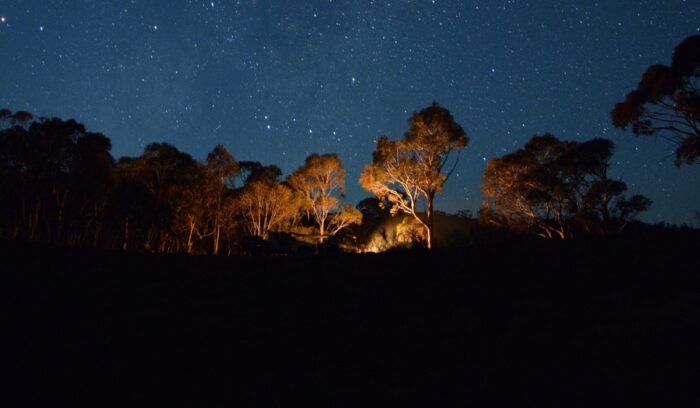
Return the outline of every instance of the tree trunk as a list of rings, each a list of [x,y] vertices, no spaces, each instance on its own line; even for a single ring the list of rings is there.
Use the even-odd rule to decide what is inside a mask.
[[[122,247],[122,250],[125,251],[128,249],[128,245],[129,225],[129,218],[125,216],[124,227],[124,239]]]
[[[434,193],[430,193],[427,198],[426,220],[427,238],[427,248],[432,249],[433,234],[434,218],[433,209]]]
[[[103,226],[104,218],[103,216],[104,208],[102,203],[99,204],[95,203],[93,209],[94,207],[94,215],[95,223],[93,239],[93,247],[96,248],[98,247]]]
[[[29,236],[31,240],[38,240],[38,230],[40,207],[40,203],[35,204],[35,209],[33,214],[31,217],[32,222],[31,220],[29,231]]]
[[[193,236],[195,227],[195,223],[192,216],[191,218],[190,216],[189,223],[189,229],[187,243],[187,253],[191,255],[193,244]]]
[[[214,229],[213,246],[213,255],[218,255],[221,231],[220,220],[219,214],[216,214],[215,221]]]

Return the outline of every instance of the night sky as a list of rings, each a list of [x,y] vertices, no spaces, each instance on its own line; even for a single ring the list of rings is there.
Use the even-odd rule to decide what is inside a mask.
[[[406,130],[409,116],[435,100],[450,110],[472,139],[436,205],[441,211],[476,210],[481,202],[480,183],[486,160],[514,150],[535,134],[550,132],[560,138],[581,141],[595,137],[610,137],[617,145],[612,173],[627,182],[631,193],[643,193],[655,201],[643,220],[700,225],[700,165],[677,168],[673,165],[673,146],[660,139],[635,137],[612,128],[608,113],[636,84],[649,64],[670,63],[673,49],[683,38],[700,32],[700,1],[490,1],[472,2],[452,0],[324,1],[243,0],[187,1],[3,0],[0,4],[0,108],[30,111],[39,115],[75,119],[112,139],[114,157],[139,155],[147,143],[164,140],[200,159],[221,142],[239,159],[279,165],[286,175],[298,167],[309,153],[337,152],[347,169],[348,200],[354,204],[368,195],[356,182],[362,168],[370,159],[376,138],[382,134],[398,139]]]

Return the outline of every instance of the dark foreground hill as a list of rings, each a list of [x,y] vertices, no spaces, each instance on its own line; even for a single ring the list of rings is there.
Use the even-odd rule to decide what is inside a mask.
[[[461,406],[475,401],[477,406],[541,406],[544,402],[560,406],[697,406],[700,402],[700,243],[696,236],[664,236],[565,242],[521,241],[437,252],[410,251],[358,256],[212,258],[74,250],[10,242],[1,242],[3,303],[3,382],[13,391],[1,398],[21,397],[26,406],[105,405],[129,406],[149,402],[161,406],[173,401],[193,406],[297,405],[311,401],[326,406]]]

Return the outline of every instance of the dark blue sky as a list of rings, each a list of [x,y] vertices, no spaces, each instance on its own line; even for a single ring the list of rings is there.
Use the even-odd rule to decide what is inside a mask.
[[[437,204],[441,210],[477,209],[481,201],[480,181],[486,160],[521,147],[532,135],[550,132],[563,139],[611,138],[617,145],[613,173],[626,181],[632,193],[647,194],[655,203],[643,219],[700,225],[694,212],[700,210],[700,166],[677,168],[673,165],[673,146],[652,138],[639,139],[611,128],[609,112],[638,81],[645,68],[654,63],[670,63],[673,47],[685,37],[700,32],[700,1],[493,1],[397,0],[375,1],[287,1],[277,0],[161,1],[4,0],[0,4],[0,108],[30,111],[40,115],[76,119],[112,138],[114,157],[140,154],[146,143],[165,140],[201,160],[218,142],[224,145],[239,159],[278,164],[286,174],[300,165],[309,153],[338,152],[348,172],[348,200],[355,203],[368,194],[355,183],[363,166],[370,160],[375,140],[381,133],[397,139],[406,129],[409,115],[436,100],[449,109],[472,138]]]

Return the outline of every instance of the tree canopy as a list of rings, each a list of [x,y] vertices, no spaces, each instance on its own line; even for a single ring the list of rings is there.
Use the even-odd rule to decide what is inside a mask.
[[[246,234],[266,239],[270,231],[278,230],[290,223],[299,211],[302,205],[299,198],[290,187],[275,180],[260,178],[248,183],[238,192],[235,203],[235,211],[240,217],[241,223]]]
[[[624,101],[617,103],[611,113],[612,120],[615,127],[622,129],[630,127],[635,135],[657,135],[676,144],[675,161],[676,166],[695,163],[700,155],[700,34],[687,38],[677,45],[674,52],[671,66],[658,64],[650,66],[642,76],[637,88],[627,94]]]
[[[608,176],[609,162],[614,149],[613,143],[606,139],[593,139],[585,142],[561,141],[550,134],[533,137],[524,147],[502,157],[493,159],[488,162],[483,178],[484,201],[481,212],[481,218],[497,224],[506,225],[514,229],[533,233],[546,238],[570,238],[578,228],[593,233],[606,233],[613,227],[620,228],[639,212],[645,210],[652,202],[644,196],[636,195],[629,199],[622,195],[628,188],[622,180],[611,180]]]
[[[443,189],[470,139],[448,110],[436,103],[410,116],[409,127],[400,140],[379,136],[370,162],[363,169],[358,183],[374,195],[354,207],[344,202],[346,172],[337,154],[312,154],[285,180],[280,167],[252,161],[239,161],[222,145],[216,145],[202,161],[167,143],[150,143],[139,156],[112,159],[110,139],[101,134],[88,131],[74,119],[38,118],[27,112],[0,111],[0,237],[73,245],[151,251],[219,254],[240,251],[243,234],[266,239],[271,231],[291,233],[304,240],[319,242],[342,231],[350,231],[367,245],[394,215],[396,238],[403,243],[422,243],[430,249],[434,244],[434,199]],[[605,234],[619,231],[652,203],[642,195],[625,196],[628,187],[622,180],[609,178],[608,171],[615,145],[607,139],[593,139],[585,142],[563,141],[549,134],[533,137],[523,148],[488,162],[483,178],[484,200],[479,220],[546,237],[568,238],[580,233]],[[677,72],[696,72],[697,60],[674,59]],[[326,248],[346,237],[327,241]]]
[[[111,144],[108,138],[101,134],[87,131],[83,125],[73,120],[63,120],[56,118],[35,118],[29,112],[1,110],[0,115],[0,207],[1,211],[0,226],[3,235],[15,238],[81,245],[94,244],[100,237],[99,225],[103,217],[107,189],[110,183],[110,171],[114,161],[110,153]]]
[[[356,224],[361,221],[362,215],[358,210],[348,205],[342,205],[340,199],[345,195],[345,171],[340,160],[336,154],[311,154],[306,159],[304,164],[288,177],[287,183],[304,197],[305,210],[309,212],[317,227],[322,240],[326,235],[334,235],[351,224]]]

